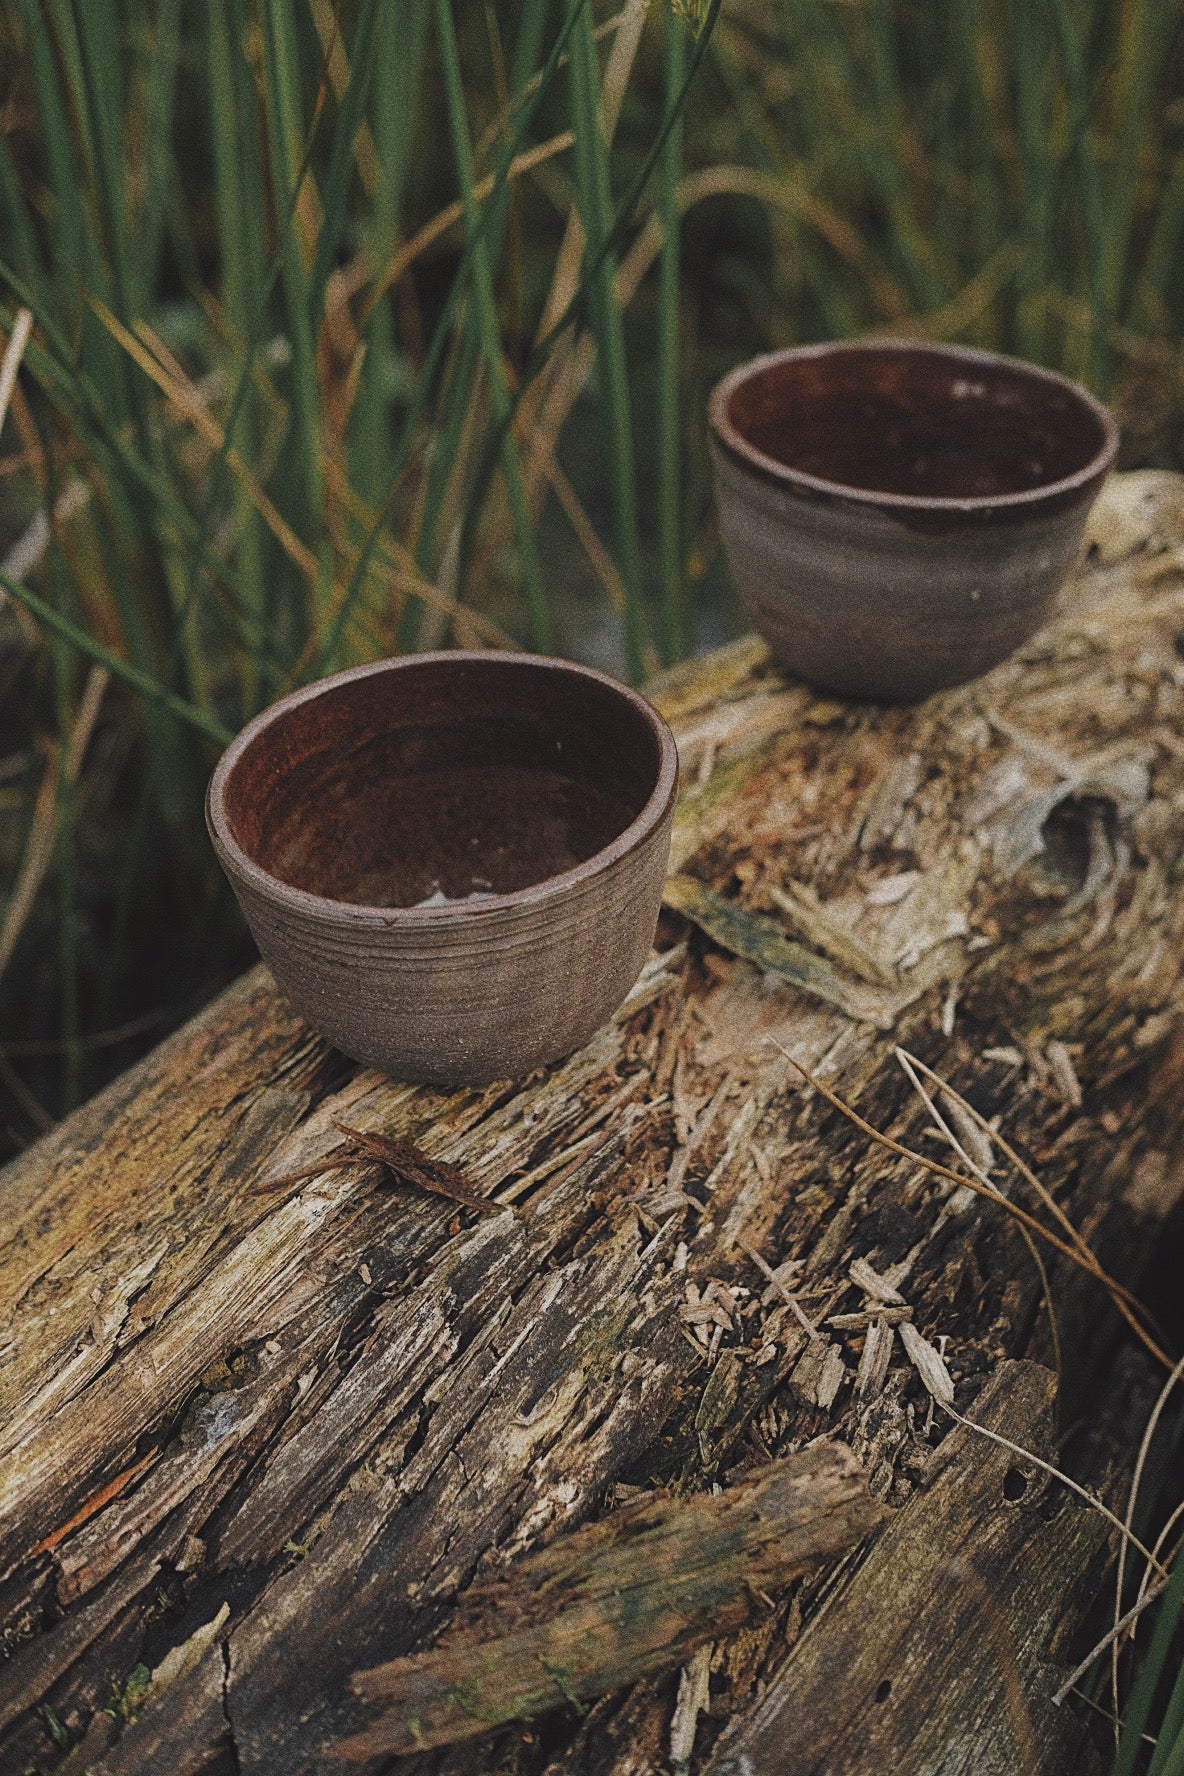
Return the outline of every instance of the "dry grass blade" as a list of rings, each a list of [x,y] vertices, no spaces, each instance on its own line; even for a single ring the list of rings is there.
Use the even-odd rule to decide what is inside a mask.
[[[737,1239],[736,1244],[752,1261],[779,1295],[811,1339],[816,1340],[822,1336],[814,1325],[809,1320],[797,1299],[759,1253],[742,1239]]]
[[[1145,1590],[1127,1612],[1121,1616],[1072,1671],[1052,1697],[1053,1704],[1060,1707],[1096,1659],[1108,1646],[1115,1645],[1128,1628],[1132,1627],[1148,1606],[1162,1595],[1168,1582],[1166,1578],[1158,1581]],[[1119,1546],[1124,1555],[1126,1544],[1124,1540]]]
[[[23,308],[18,311],[0,366],[0,433],[2,433],[9,407],[14,392],[20,363],[32,330],[32,315],[28,309]],[[24,448],[15,463],[18,468],[30,460],[29,441],[24,441]],[[11,551],[5,562],[6,569],[12,571],[16,564]],[[19,613],[22,629],[29,620],[23,609]],[[0,588],[0,608],[8,602],[6,593]],[[23,579],[24,572],[13,572],[13,578]],[[50,529],[42,517],[46,539]],[[19,404],[16,412],[18,419],[20,412]],[[32,640],[34,632],[26,638]]]
[[[415,235],[396,251],[370,287],[358,324],[359,332],[363,332],[373,309],[421,256],[443,236],[463,222],[464,210],[461,200],[455,200],[438,212]],[[574,144],[572,131],[562,131],[548,140],[514,157],[507,170],[507,180],[514,180],[549,160],[565,152]],[[487,199],[495,186],[493,174],[484,177],[473,186],[473,197],[479,202]]]
[[[1124,1545],[1129,1543],[1165,1580],[1168,1576],[1164,1568],[1154,1555],[1100,1499],[1064,1472],[1031,1451],[999,1434],[963,1416],[950,1403],[939,1399],[938,1403],[958,1424],[1003,1448],[1057,1480],[1099,1513],[1118,1531]]]
[[[965,1176],[904,1146],[870,1124],[842,1099],[817,1079],[778,1042],[778,1048],[803,1079],[823,1098],[878,1145],[935,1175],[984,1197],[1001,1208],[1016,1221],[1044,1240],[1101,1284],[1144,1347],[1166,1370],[1174,1369],[1173,1361],[1136,1318],[1140,1305],[1128,1291],[1105,1271],[1087,1246],[1084,1251],[1055,1234],[1025,1210],[1002,1195],[993,1187],[983,1185],[978,1178]]]
[[[138,337],[129,330],[95,297],[91,304],[98,318],[146,376],[159,388],[177,417],[188,422],[213,454],[225,453],[226,465],[290,561],[313,585],[321,571],[316,557],[290,527],[236,449],[225,450],[224,433],[199,390],[157,334],[140,322]],[[401,559],[398,545],[384,535],[382,552],[371,561],[370,572],[396,591],[414,594],[469,633],[461,639],[509,648],[516,645],[506,632],[445,594],[416,568],[409,555]],[[345,583],[335,584],[322,628],[328,628],[348,593]],[[296,678],[316,652],[322,631],[318,628],[289,677]],[[349,489],[347,498],[355,516],[369,522],[372,518]],[[330,479],[338,494],[348,490],[340,473]]]
[[[90,304],[98,319],[141,371],[162,391],[173,410],[189,422],[214,454],[225,450],[224,434],[195,387],[175,363],[172,368],[153,354],[162,350],[162,342],[153,336],[153,350],[138,338],[95,296]],[[227,466],[247,494],[263,520],[293,564],[310,579],[315,579],[318,569],[317,560],[291,529],[234,447],[224,451]]]
[[[959,1108],[1012,1165],[1030,1186],[1038,1198],[1058,1222],[1089,1263],[1096,1262],[1086,1242],[1032,1169],[978,1111],[927,1065],[905,1050],[897,1048],[898,1057],[932,1083]]]
[[[970,1131],[978,1131],[989,1144],[994,1140],[994,1132],[981,1116],[945,1082],[906,1051],[898,1047],[895,1052],[902,1067],[930,1112],[939,1128],[963,1162],[986,1187],[994,1188],[987,1173],[973,1158],[951,1130],[917,1077],[917,1070],[922,1070],[969,1122]],[[1031,1254],[1039,1276],[1047,1313],[1058,1386],[1063,1376],[1063,1361],[1059,1329],[1047,1271],[1037,1246],[1029,1230],[1021,1225],[1019,1230]],[[1060,1213],[1049,1193],[1040,1184],[1039,1195],[1076,1237],[1076,1230]]]
[[[1132,1525],[1148,1453],[1161,1417],[1172,1391],[1184,1376],[1184,1357],[1182,1357],[1164,1383],[1149,1415],[1141,1440],[1130,1484],[1125,1520],[1128,1530]],[[1110,1638],[1112,1642],[1111,1683],[1115,1714],[1119,1713],[1119,1658],[1121,1630],[1120,1625],[1125,1566],[1126,1542],[1120,1545],[1116,1566],[1114,1620]],[[1140,1606],[1133,1612],[1128,1612],[1132,1621]],[[1160,1542],[1167,1530],[1166,1525]]]
[[[57,761],[51,756],[39,788],[32,822],[19,875],[0,928],[0,975],[6,969],[53,859],[58,829]],[[75,783],[109,680],[109,675],[105,668],[94,666],[90,669],[70,736],[66,765],[69,782]]]
[[[28,309],[22,308],[17,313],[0,367],[0,432],[2,430],[16,380],[20,362],[32,330],[32,315]]]
[[[249,1187],[244,1195],[251,1197],[273,1194],[293,1184],[303,1182],[326,1173],[369,1162],[366,1157],[358,1154],[353,1148],[341,1146],[317,1162],[265,1179]]]

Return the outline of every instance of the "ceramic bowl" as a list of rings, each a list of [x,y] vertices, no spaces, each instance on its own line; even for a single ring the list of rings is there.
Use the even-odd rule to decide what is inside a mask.
[[[207,818],[212,840],[263,957],[288,998],[310,1024],[346,1053],[401,1079],[453,1084],[519,1076],[582,1045],[619,1005],[642,968],[652,943],[668,859],[678,758],[670,729],[645,699],[598,672],[556,660],[510,654],[450,652],[398,658],[343,672],[285,697],[249,724],[225,752],[208,787]]]
[[[732,575],[752,621],[779,660],[800,677],[841,694],[892,701],[911,700],[978,675],[1003,659],[1038,627],[1079,553],[1087,512],[1116,454],[1119,433],[1111,415],[1084,388],[1058,375],[1009,358],[953,346],[874,340],[791,349],[752,360],[726,375],[710,396],[709,414],[719,516]]]

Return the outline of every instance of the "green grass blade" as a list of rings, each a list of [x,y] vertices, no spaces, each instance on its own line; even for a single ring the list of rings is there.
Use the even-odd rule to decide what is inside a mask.
[[[536,342],[523,368],[512,397],[511,412],[504,424],[511,423],[521,398],[549,360],[552,349],[573,322],[585,312],[597,275],[623,238],[657,164],[668,137],[676,125],[708,47],[723,0],[709,0],[683,80],[676,97],[667,108],[658,131],[603,242],[586,259],[580,284],[545,336]],[[461,538],[460,557],[462,568],[471,555],[476,520],[498,456],[502,426],[495,427],[476,473]],[[571,33],[581,20],[585,0],[570,0],[564,29]]]
[[[295,220],[295,208],[301,181],[300,74],[292,35],[293,17],[288,0],[262,0],[260,12],[264,50],[264,85],[276,219],[285,301],[285,320],[292,351],[291,374],[293,409],[289,456],[296,483],[295,510],[305,516],[305,525],[320,523],[323,506],[323,473],[319,391],[317,384],[309,270],[304,263]]]
[[[210,82],[213,191],[224,307],[233,332],[245,342],[259,340],[266,327],[268,275],[262,248],[264,234],[258,209],[264,187],[244,47],[246,21],[238,0],[209,0],[206,11],[206,51]],[[275,630],[274,604],[283,571],[268,548],[261,520],[244,493],[236,496],[236,576],[243,608],[269,633]],[[263,434],[249,369],[255,353],[248,352],[249,363],[241,368],[224,434],[226,447],[211,468],[201,523],[205,531],[221,498],[226,476],[226,459],[233,439],[249,463],[257,461]],[[259,660],[249,652],[244,663],[241,698],[244,715],[260,703],[262,679]],[[184,602],[186,615],[195,608],[201,564],[196,554],[191,561]]]
[[[444,504],[465,473],[460,444],[470,421],[475,378],[482,350],[480,329],[472,306],[466,308],[458,348],[454,354],[442,408],[437,413],[430,449],[430,464],[414,551],[415,564],[427,575],[432,573]],[[535,72],[545,19],[545,0],[527,0],[516,45],[511,76],[515,94],[522,91]],[[488,244],[488,257],[491,269],[501,260],[512,196],[508,185],[491,193],[482,214],[483,237]],[[418,631],[419,600],[409,599],[398,634],[400,647],[411,647]],[[512,115],[512,107],[505,114],[508,129]]]
[[[326,282],[332,268],[347,212],[346,201],[353,169],[355,140],[364,116],[375,68],[375,45],[382,0],[363,0],[350,51],[350,77],[341,99],[322,196],[323,214],[308,289],[309,309],[314,325],[320,314]]]
[[[1140,280],[1140,292],[1145,302],[1149,294],[1155,301],[1161,314],[1168,312],[1170,276],[1178,269],[1182,235],[1184,231],[1184,149],[1178,151],[1162,193],[1144,259]]]
[[[465,470],[461,457],[461,440],[469,415],[482,349],[480,330],[470,307],[462,327],[442,405],[432,435],[427,481],[413,553],[416,566],[427,575],[433,570],[439,524],[450,485]],[[408,598],[399,627],[398,640],[401,650],[413,648],[421,615],[419,599]]]
[[[80,627],[0,569],[0,586],[8,596],[28,610],[39,622],[85,657],[103,666],[142,695],[150,704],[158,707],[225,748],[234,736],[216,717],[190,703],[131,662],[113,653]]]
[[[397,7],[387,4],[377,10],[371,118],[379,178],[371,209],[369,236],[374,264],[380,264],[397,235],[425,92],[425,56],[429,0],[403,0]],[[392,408],[402,375],[394,321],[394,292],[389,292],[370,314],[365,333],[366,363],[350,425],[350,463],[354,486],[366,502],[379,502],[390,483],[393,439]]]
[[[602,414],[603,447],[613,514],[617,566],[625,596],[625,650],[627,671],[632,682],[641,683],[646,671],[647,640],[643,596],[632,422],[629,399],[623,321],[615,290],[616,257],[606,244],[613,222],[609,161],[601,124],[600,81],[590,13],[585,9],[572,39],[571,88],[578,203],[591,263],[585,277],[590,327],[595,339]]]
[[[62,418],[79,429],[89,461],[101,477],[104,491],[126,487],[142,495],[154,508],[164,537],[176,551],[196,558],[225,589],[237,609],[235,582],[227,567],[213,549],[205,533],[165,480],[139,455],[125,428],[114,422],[104,407],[101,393],[74,364],[68,343],[58,334],[50,317],[39,307],[36,296],[0,260],[0,283],[8,283],[20,303],[30,308],[46,345],[33,340],[22,362]],[[149,673],[155,664],[149,614],[132,595],[120,605],[133,660]],[[241,636],[253,636],[252,644],[266,659],[272,645],[265,631],[251,631],[245,615]]]
[[[82,101],[93,158],[96,204],[113,273],[116,310],[120,319],[129,324],[146,309],[138,271],[122,173],[122,83],[116,31],[118,18],[110,11],[71,0],[73,21],[78,42]],[[147,431],[147,416],[141,408],[137,421]]]
[[[542,580],[516,443],[510,428],[510,395],[499,335],[487,240],[479,230],[479,214],[473,191],[475,177],[458,52],[450,0],[436,0],[437,43],[440,50],[449,123],[468,236],[473,245],[472,276],[476,315],[489,386],[494,420],[501,432],[501,461],[518,554],[527,597],[534,645],[546,653],[553,648],[552,624]]]
[[[1049,314],[1045,299],[1050,286],[1051,208],[1051,162],[1047,132],[1049,97],[1047,77],[1049,43],[1041,9],[1020,5],[1013,16],[1017,138],[1024,183],[1022,215],[1023,253],[1018,275],[1017,336],[1023,355],[1043,363],[1049,352]]]
[[[1119,122],[1106,194],[1106,242],[1101,271],[1102,285],[1108,314],[1120,314],[1129,272],[1130,251],[1143,184],[1142,165],[1150,132],[1149,126],[1168,52],[1179,30],[1180,6],[1160,0],[1130,0],[1118,13],[1116,53],[1114,110]]]
[[[84,202],[86,184],[85,167],[80,166],[75,144],[85,137],[71,111],[64,55],[60,57],[61,69],[38,0],[26,0],[23,9],[32,84],[40,125],[40,136],[46,155],[54,207],[54,222],[49,236],[58,285],[72,289],[81,271],[94,269]]]
[[[666,141],[660,163],[659,209],[664,233],[659,266],[657,374],[658,378],[656,507],[657,511],[660,628],[662,662],[669,665],[682,656],[686,646],[683,556],[681,530],[681,443],[679,417],[680,355],[680,220],[678,204],[678,186],[682,164],[682,117]],[[671,12],[665,18],[665,88],[668,107],[685,79],[685,44],[682,22]]]
[[[1184,1611],[1184,1559],[1177,1558],[1169,1585],[1159,1605],[1155,1629],[1139,1668],[1139,1672],[1124,1713],[1122,1734],[1111,1776],[1133,1776],[1142,1745],[1142,1735],[1147,1728],[1156,1694],[1169,1652]]]
[[[888,216],[889,237],[899,273],[913,293],[917,306],[923,311],[938,306],[949,294],[949,282],[937,270],[938,242],[919,222],[904,172],[912,132],[907,107],[901,90],[899,45],[895,36],[895,10],[888,0],[868,0],[862,25],[870,64],[872,100],[867,119],[871,126],[864,132],[866,169],[870,180],[878,187]]]
[[[46,282],[45,267],[33,224],[29,198],[18,175],[9,144],[7,133],[0,131],[0,228],[7,243],[10,255],[26,282],[38,288],[45,300]]]
[[[461,302],[461,294],[476,248],[493,214],[493,207],[504,187],[511,162],[518,152],[538,105],[549,89],[586,0],[577,0],[556,37],[544,65],[519,104],[495,166],[491,191],[478,213],[476,229],[469,237],[439,317],[394,449],[386,493],[357,554],[343,598],[314,657],[311,676],[324,672],[334,658],[351,617],[405,468]],[[475,516],[488,483],[479,477],[476,497],[470,499],[465,521],[466,538],[470,535]],[[492,443],[491,469],[499,454],[500,438]],[[460,554],[462,566],[469,553],[463,537]],[[522,388],[521,382],[510,404],[516,403]],[[712,0],[716,11],[722,0]]]
[[[1084,233],[1091,322],[1088,344],[1081,363],[1070,362],[1067,367],[1079,374],[1086,374],[1101,394],[1107,391],[1110,378],[1110,358],[1107,335],[1111,317],[1104,282],[1106,228],[1099,174],[1087,130],[1090,102],[1082,52],[1065,0],[1047,0],[1064,67],[1070,107],[1069,125],[1071,152],[1077,174],[1077,196]]]
[[[147,185],[140,217],[134,231],[141,289],[148,291],[156,287],[166,217],[176,197],[172,144],[176,90],[181,51],[181,20],[184,0],[161,0],[148,60],[145,100],[144,136]]]
[[[1179,1776],[1184,1767],[1184,1665],[1178,1671],[1164,1714],[1158,1726],[1156,1748],[1147,1767],[1146,1776]]]
[[[58,897],[56,925],[60,1003],[59,1025],[64,1048],[61,1115],[68,1114],[80,1100],[81,1068],[77,903],[78,887],[76,813],[74,790],[69,768],[72,723],[70,653],[64,641],[53,647],[55,710],[57,732],[55,797],[57,822],[56,868]],[[62,599],[65,591],[59,551],[55,542],[49,551],[57,598]]]

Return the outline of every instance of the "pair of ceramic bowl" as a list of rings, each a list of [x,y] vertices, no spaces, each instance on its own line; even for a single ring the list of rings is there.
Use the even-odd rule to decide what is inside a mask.
[[[283,699],[245,728],[217,765],[206,804],[210,835],[266,963],[299,1012],[341,1050],[398,1077],[452,1085],[519,1076],[580,1046],[615,1010],[637,977],[652,942],[668,859],[678,757],[668,726],[643,698],[594,670],[529,656],[454,652],[389,660],[333,676]],[[1075,383],[1012,360],[957,348],[878,342],[783,351],[741,367],[717,385],[709,409],[720,521],[735,581],[755,625],[784,665],[815,684],[846,694],[902,701],[976,676],[1006,656],[1037,627],[1078,552],[1089,506],[1118,449],[1109,413]]]

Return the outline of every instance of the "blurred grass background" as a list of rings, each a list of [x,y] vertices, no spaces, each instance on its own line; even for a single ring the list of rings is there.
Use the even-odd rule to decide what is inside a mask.
[[[200,800],[218,744],[259,707],[302,679],[398,648],[519,643],[594,660],[635,679],[738,628],[713,521],[702,415],[707,388],[739,356],[783,343],[887,329],[1000,347],[1086,378],[1124,417],[1128,461],[1184,462],[1181,235],[1184,230],[1184,90],[1179,0],[683,0],[525,0],[513,9],[478,0],[15,0],[0,13],[0,328],[10,344],[22,310],[33,318],[0,445],[0,858],[7,892],[0,932],[0,1128],[18,1145],[221,984],[250,954],[206,843]]]
[[[1113,404],[1125,428],[1124,462],[1184,466],[1184,7],[1178,0],[570,0],[12,0],[0,10],[0,331],[11,376],[0,381],[0,814],[0,1143],[12,1153],[224,984],[252,955],[205,838],[201,797],[220,744],[258,708],[295,684],[351,662],[417,646],[525,644],[588,659],[636,679],[740,627],[714,529],[702,414],[710,384],[739,357],[782,344],[885,330],[1001,348],[1079,376]],[[1163,1684],[1184,1584],[1176,1578],[1160,1661],[1136,1696],[1136,1715]]]

